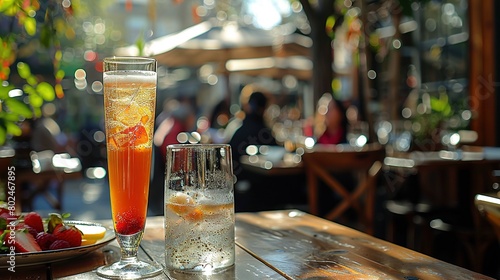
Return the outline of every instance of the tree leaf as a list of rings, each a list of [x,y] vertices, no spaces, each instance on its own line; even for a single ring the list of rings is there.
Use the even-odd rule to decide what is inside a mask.
[[[1,73],[3,73],[4,77],[7,77],[7,80],[10,75],[10,68],[3,68],[2,70],[1,68]]]
[[[443,110],[443,115],[447,117],[448,117],[452,116],[453,112],[451,105],[447,103]]]
[[[40,108],[43,104],[43,99],[38,93],[34,93],[29,95],[29,103],[35,108]]]
[[[59,69],[56,74],[56,79],[60,81],[65,77],[65,71],[61,69]]]
[[[5,9],[1,11],[3,13],[8,16],[14,16],[18,13],[19,9],[16,5],[10,4],[12,5],[6,6],[5,5]]]
[[[61,60],[63,55],[61,50],[57,50],[54,55],[54,58],[58,61],[60,61]]]
[[[39,84],[38,84],[36,88],[36,90],[41,97],[46,101],[50,101],[54,100],[55,96],[55,92],[53,87],[48,83],[47,82],[43,82]]]
[[[31,4],[33,8],[33,9],[38,10],[40,9],[40,3],[39,3],[40,1],[31,0]]]
[[[4,101],[6,106],[8,107],[10,111],[18,114],[26,118],[31,118],[33,117],[33,113],[28,105],[20,101],[13,98],[9,98]]]
[[[31,75],[31,70],[28,64],[21,62],[20,61],[17,65],[18,72],[20,76],[24,79],[28,79]]]
[[[58,98],[63,98],[64,96],[64,92],[61,84],[56,84],[55,87],[55,91]]]
[[[45,48],[49,48],[51,44],[53,35],[51,31],[50,30],[50,26],[49,28],[48,24],[46,24],[42,26],[40,33],[40,42]]]
[[[23,91],[28,94],[37,94],[35,88],[28,84],[25,84],[23,87]]]
[[[33,75],[29,76],[26,80],[28,83],[29,84],[32,86],[36,86],[38,83],[38,79]]]
[[[26,31],[30,36],[34,36],[36,33],[36,21],[35,19],[31,17],[27,17],[24,22],[24,27]]]
[[[15,136],[20,136],[22,133],[22,131],[20,127],[15,123],[10,121],[6,121],[5,123],[7,135],[8,134]]]
[[[9,85],[7,86],[0,86],[0,100],[4,100],[8,98],[9,98],[9,94],[10,90],[14,89],[14,87],[13,85]]]
[[[0,12],[3,12],[12,6],[13,6],[14,2],[14,0],[2,0],[4,1],[0,1]]]
[[[4,145],[5,144],[6,136],[6,130],[4,126],[2,125],[0,125],[0,145]]]
[[[0,111],[0,119],[4,119],[2,120],[6,121],[16,122],[20,121],[19,115],[15,113],[6,112],[2,111],[1,113]]]
[[[139,36],[135,43],[135,44],[139,51],[139,54],[142,55],[144,54],[144,49],[145,43],[143,38],[141,37],[143,36]]]
[[[38,118],[42,116],[42,113],[41,108],[33,108],[34,114],[35,117]]]

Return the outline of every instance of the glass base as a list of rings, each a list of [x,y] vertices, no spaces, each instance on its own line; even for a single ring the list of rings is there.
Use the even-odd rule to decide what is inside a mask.
[[[105,278],[112,279],[138,279],[151,277],[156,276],[162,273],[163,268],[160,264],[154,263],[150,263],[142,261],[137,260],[135,257],[131,259],[123,259],[119,261],[108,266],[102,266],[97,269],[97,275]]]

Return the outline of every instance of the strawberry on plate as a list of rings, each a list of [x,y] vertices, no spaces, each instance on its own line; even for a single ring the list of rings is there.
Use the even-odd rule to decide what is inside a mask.
[[[25,225],[21,228],[18,229],[23,229],[23,228],[27,230],[29,234],[30,233],[33,237],[36,237],[39,232],[33,228],[27,225]]]
[[[40,215],[41,214],[39,214],[35,212],[29,212],[31,213],[27,213],[24,217],[24,224],[29,226],[37,231],[37,233],[45,231],[44,230],[44,228],[42,219]]]
[[[64,249],[82,246],[83,232],[78,228],[70,223],[66,223],[64,220],[69,214],[50,213],[48,219],[43,219],[38,212],[31,212],[21,216],[13,222],[11,227],[16,233],[11,235],[15,238],[14,242],[16,252],[21,253]],[[93,240],[103,236],[105,232],[100,232],[93,230],[87,237]],[[0,230],[8,232],[6,219],[0,219]],[[5,243],[5,233],[0,232],[0,247]],[[0,250],[6,249],[4,245]]]
[[[6,208],[0,207],[0,218],[2,218],[6,220],[6,221],[10,221],[14,220],[18,218],[19,217],[15,215],[11,215],[12,213],[12,211],[11,211]]]
[[[50,247],[57,239],[53,234],[45,232],[39,232],[36,237],[36,241],[42,249],[43,250],[48,250]]]
[[[60,224],[54,229],[53,234],[57,239],[67,241],[70,245],[70,247],[75,247],[80,246],[82,242],[82,238],[83,234],[82,233],[79,229],[74,226],[68,225]]]
[[[69,243],[67,241],[63,240],[56,240],[50,245],[49,250],[57,250],[69,248],[71,247]]]
[[[17,252],[21,253],[32,252],[42,251],[42,250],[36,241],[34,237],[25,230],[16,230],[15,235],[15,244],[14,244],[16,251]]]

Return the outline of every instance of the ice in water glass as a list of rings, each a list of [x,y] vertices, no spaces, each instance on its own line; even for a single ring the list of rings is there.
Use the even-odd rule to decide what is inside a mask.
[[[165,258],[167,270],[206,274],[212,274],[224,271],[234,266],[235,257],[234,192],[234,178],[232,170],[231,149],[229,145],[221,144],[181,144],[167,146],[167,159],[165,185]]]
[[[152,139],[154,123],[157,79],[156,68],[156,61],[150,58],[130,57],[113,57],[104,59],[104,70],[103,75],[105,119],[108,167],[112,216],[117,239],[121,249],[121,260],[108,266],[104,266],[97,269],[97,275],[107,278],[118,279],[135,279],[154,276],[162,273],[162,266],[157,263],[150,263],[138,260],[137,253],[144,231],[146,221],[151,164],[152,150]]]

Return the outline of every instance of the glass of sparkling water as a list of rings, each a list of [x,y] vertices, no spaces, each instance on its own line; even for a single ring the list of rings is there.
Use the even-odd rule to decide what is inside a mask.
[[[232,158],[230,146],[225,144],[181,144],[177,145],[169,145],[167,149],[165,187],[165,258],[167,270],[207,274],[218,273],[234,266],[235,258],[234,191],[234,178],[232,170]]]

